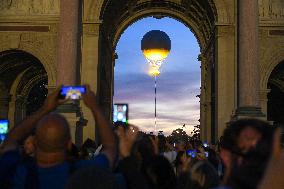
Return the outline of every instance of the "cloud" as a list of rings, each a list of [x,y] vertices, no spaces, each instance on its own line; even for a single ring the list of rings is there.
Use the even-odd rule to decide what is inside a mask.
[[[198,122],[200,111],[199,99],[195,96],[201,92],[199,91],[200,85],[200,74],[195,72],[182,72],[171,72],[163,73],[164,75],[158,78],[157,103],[157,110],[159,130],[163,130],[168,136],[174,128],[179,128],[182,124],[192,125],[196,125],[200,123]],[[153,131],[154,119],[154,96],[153,79],[144,73],[128,73],[120,75],[116,80],[115,87],[115,95],[114,102],[127,103],[129,104],[129,111],[130,121],[138,125],[145,131]],[[188,131],[190,135],[192,129]]]
[[[188,95],[195,96],[199,94],[200,86],[200,74],[195,72],[191,73],[190,72],[186,73],[180,72],[169,72],[165,73],[157,78],[157,89],[158,97],[162,100],[173,97],[178,98],[182,97],[185,95],[190,96]],[[144,73],[127,73],[129,74],[119,75],[115,78],[115,97],[120,99],[127,100],[135,98],[137,100],[144,99],[149,99],[153,98],[154,88],[154,79]]]
[[[198,120],[200,117],[199,103],[189,99],[186,103],[186,99],[181,99],[174,101],[158,101],[157,110],[158,130],[163,130],[167,135],[171,133],[166,131],[171,131],[175,128],[180,128],[183,124],[190,125],[195,125],[199,124]],[[145,101],[134,101],[129,103],[129,118],[130,122],[134,123],[139,126],[145,131],[153,131],[154,119],[154,105],[153,101],[149,102]],[[190,135],[191,131],[188,131]]]

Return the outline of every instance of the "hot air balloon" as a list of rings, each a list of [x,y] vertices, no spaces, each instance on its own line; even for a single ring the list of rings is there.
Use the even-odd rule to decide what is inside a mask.
[[[157,113],[156,109],[157,99],[157,77],[160,73],[159,69],[164,61],[165,59],[168,55],[171,49],[171,41],[169,37],[165,32],[158,30],[153,30],[148,32],[143,36],[143,37],[141,41],[141,49],[148,62],[150,66],[149,71],[149,75],[154,76],[155,78],[155,110],[154,117],[155,115],[154,131],[156,134],[157,128]]]
[[[171,49],[171,41],[169,37],[165,32],[158,30],[154,30],[147,32],[143,37],[141,41],[141,49],[148,62],[150,65],[149,74],[153,76],[156,76],[160,74],[159,68],[160,68],[164,60],[168,55]]]

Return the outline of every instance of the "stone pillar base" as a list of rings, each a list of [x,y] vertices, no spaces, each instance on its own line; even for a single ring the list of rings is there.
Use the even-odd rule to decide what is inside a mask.
[[[264,120],[266,119],[266,115],[262,113],[261,108],[262,107],[256,107],[248,106],[246,107],[239,107],[236,111],[235,116],[232,118],[235,119],[247,118],[251,117]]]
[[[70,131],[72,142],[77,145],[75,146],[80,146],[82,143],[82,134],[83,126],[85,123],[84,119],[79,106],[78,103],[67,103],[58,107],[55,112],[60,114],[66,118],[70,126]]]

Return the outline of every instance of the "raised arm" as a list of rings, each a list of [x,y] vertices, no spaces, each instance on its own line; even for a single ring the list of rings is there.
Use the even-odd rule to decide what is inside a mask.
[[[132,149],[137,137],[138,132],[138,128],[134,126],[130,125],[129,124],[129,128],[125,130],[121,127],[118,127],[117,132],[117,133],[119,140],[119,148],[120,156],[121,160],[120,160],[118,165],[118,169],[124,176],[126,180],[127,186],[130,189],[148,189],[149,187],[146,179],[139,169],[139,165],[138,161],[135,156],[131,155]]]
[[[96,97],[93,91],[91,91],[89,85],[86,85],[86,93],[82,95],[85,105],[90,109],[95,119],[98,130],[102,145],[103,145],[103,153],[106,155],[110,162],[110,166],[112,167],[117,155],[117,147],[115,137],[112,129],[110,124],[106,118],[103,114],[101,109],[96,99]]]
[[[58,100],[58,95],[61,87],[58,87],[54,92],[49,95],[45,101],[44,105],[36,112],[32,115],[28,117],[25,119],[10,131],[6,140],[5,140],[1,149],[2,154],[3,153],[7,151],[16,149],[18,145],[18,143],[31,133],[36,126],[37,122],[45,115],[49,113],[55,109],[58,105],[63,103],[65,101],[61,100]]]

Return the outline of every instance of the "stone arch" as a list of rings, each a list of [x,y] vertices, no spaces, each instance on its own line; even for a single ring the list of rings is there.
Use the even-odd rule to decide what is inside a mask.
[[[35,83],[39,83],[44,77],[47,80],[47,73],[43,65],[38,58],[31,54],[25,51],[16,49],[11,49],[6,51],[2,51],[1,54],[2,62],[0,66],[1,80],[5,81],[5,85],[9,93],[9,97],[12,97],[7,101],[9,104],[8,112],[7,118],[8,116],[10,121],[13,128],[14,123],[17,123],[23,119],[26,115],[26,103],[31,89]],[[44,98],[32,98],[35,99],[41,99],[36,101],[42,102],[31,106],[32,107],[36,106],[44,101]],[[44,83],[47,85],[46,80]]]
[[[101,6],[100,20],[102,20],[102,27],[101,31],[108,41],[110,46],[109,48],[114,49],[116,45],[120,36],[127,27],[136,21],[144,17],[153,16],[162,17],[166,16],[171,17],[181,22],[191,29],[197,39],[202,50],[207,49],[206,45],[208,45],[214,33],[214,26],[217,21],[218,16],[214,1],[213,0],[205,1],[198,1],[190,2],[183,0],[178,3],[170,1],[166,2],[162,1],[156,2],[142,2],[125,0],[119,4],[116,2],[110,0],[106,0]],[[120,7],[115,7],[115,5],[119,5]]]
[[[17,99],[18,101],[18,96],[16,95],[17,91],[17,87],[19,84],[23,76],[29,69],[30,68],[27,68],[21,73],[17,76],[12,85],[9,92],[11,94],[11,98],[9,104],[9,108],[8,119],[10,120],[10,124],[11,128],[13,128],[15,124],[15,116],[19,113],[14,109],[16,109]]]
[[[283,80],[284,68],[284,58],[282,61],[278,63],[271,73],[268,80],[267,88],[269,88],[269,92],[267,96],[267,119],[275,124],[283,127],[284,125],[284,119],[283,115],[284,111],[284,84]]]
[[[284,60],[284,49],[282,48],[275,48],[274,51],[270,52],[268,57],[264,59],[264,63],[260,68],[260,72],[262,77],[260,82],[261,86],[260,85],[261,90],[263,90],[267,89],[267,86],[269,79],[270,76],[275,67]]]
[[[228,1],[222,0],[213,0],[213,2],[216,8],[217,16],[218,14],[217,20],[218,22],[223,23],[232,23],[234,22],[233,18],[234,19],[233,11],[229,11],[230,9]],[[87,17],[91,19],[98,20],[100,19],[100,16],[104,10],[104,9],[110,1],[111,0],[97,0],[95,3],[92,1],[86,3],[86,7],[89,9],[86,12],[88,16]]]
[[[107,0],[95,0],[97,1],[91,0],[85,0],[84,3],[84,20],[89,22],[92,21],[98,21],[100,17],[100,15],[103,5]]]
[[[202,50],[203,49],[205,48],[205,42],[204,40],[198,31],[198,26],[194,23],[193,23],[187,18],[183,15],[177,12],[171,10],[165,9],[160,10],[162,9],[157,10],[153,9],[146,9],[148,10],[144,10],[123,21],[118,28],[113,40],[112,46],[115,48],[121,36],[126,29],[134,23],[139,20],[146,17],[151,16],[155,16],[155,15],[159,16],[161,11],[166,15],[164,16],[170,17],[182,23],[192,31],[192,32],[195,36]]]
[[[30,81],[28,81],[27,85],[24,86],[22,90],[22,93],[27,97],[28,94],[32,87],[40,81],[46,78],[46,76],[42,75],[38,75],[34,76]]]
[[[216,88],[214,83],[216,74],[215,70],[216,68],[215,64],[218,60],[217,52],[216,50],[217,42],[218,24],[227,26],[232,22],[234,17],[228,11],[234,8],[234,6],[229,7],[229,3],[225,4],[225,0],[194,0],[190,1],[186,0],[174,1],[175,0],[163,1],[153,1],[123,0],[119,1],[113,0],[106,0],[102,3],[96,3],[101,6],[100,17],[96,20],[100,20],[99,43],[98,86],[98,94],[103,107],[106,107],[105,114],[111,117],[113,89],[113,79],[114,73],[113,68],[116,57],[115,51],[116,45],[121,35],[126,28],[136,21],[142,18],[152,16],[159,18],[167,16],[175,19],[186,25],[195,35],[199,44],[201,53],[200,60],[202,59],[202,67],[201,72],[204,72],[201,75],[202,79],[205,80],[209,87],[206,88],[206,92],[202,92],[207,96],[202,99],[206,99],[214,93]],[[204,115],[200,115],[208,121],[202,123],[204,127],[208,128],[208,135],[204,135],[208,141],[216,141],[218,127],[218,120],[215,120],[214,117],[216,110],[215,106],[210,106],[210,109]],[[215,104],[216,98],[210,98],[210,103]],[[204,106],[200,106],[201,112],[204,110]],[[205,69],[207,64],[209,69]],[[211,77],[206,77],[207,73]]]
[[[213,0],[214,3],[216,8],[217,14],[218,15],[217,20],[218,22],[223,24],[225,23],[230,24],[234,22],[234,17],[233,13],[234,11],[229,11],[231,7],[229,7],[229,5],[228,1],[224,0]],[[231,12],[231,14],[229,13]]]
[[[38,88],[39,85],[46,84],[47,76],[46,74],[38,74],[40,75],[35,75],[30,79],[25,84],[20,90],[23,97],[23,103],[25,111],[25,116],[31,115],[33,113],[37,110],[43,105],[44,101],[42,100],[37,100],[40,99],[45,99],[47,95],[47,91],[46,86],[41,88]],[[37,91],[37,95],[36,102],[34,102],[34,100],[31,101],[35,95],[34,96],[35,91]],[[33,96],[29,96],[32,94],[33,94]]]
[[[46,71],[48,76],[48,85],[51,86],[55,86],[56,84],[56,74],[55,63],[54,65],[55,60],[53,60],[52,56],[50,56],[39,48],[37,48],[34,46],[30,44],[23,44],[17,48],[11,48],[11,46],[9,42],[1,44],[0,48],[0,52],[12,50],[17,50],[25,52],[32,55],[38,59],[41,63]]]

